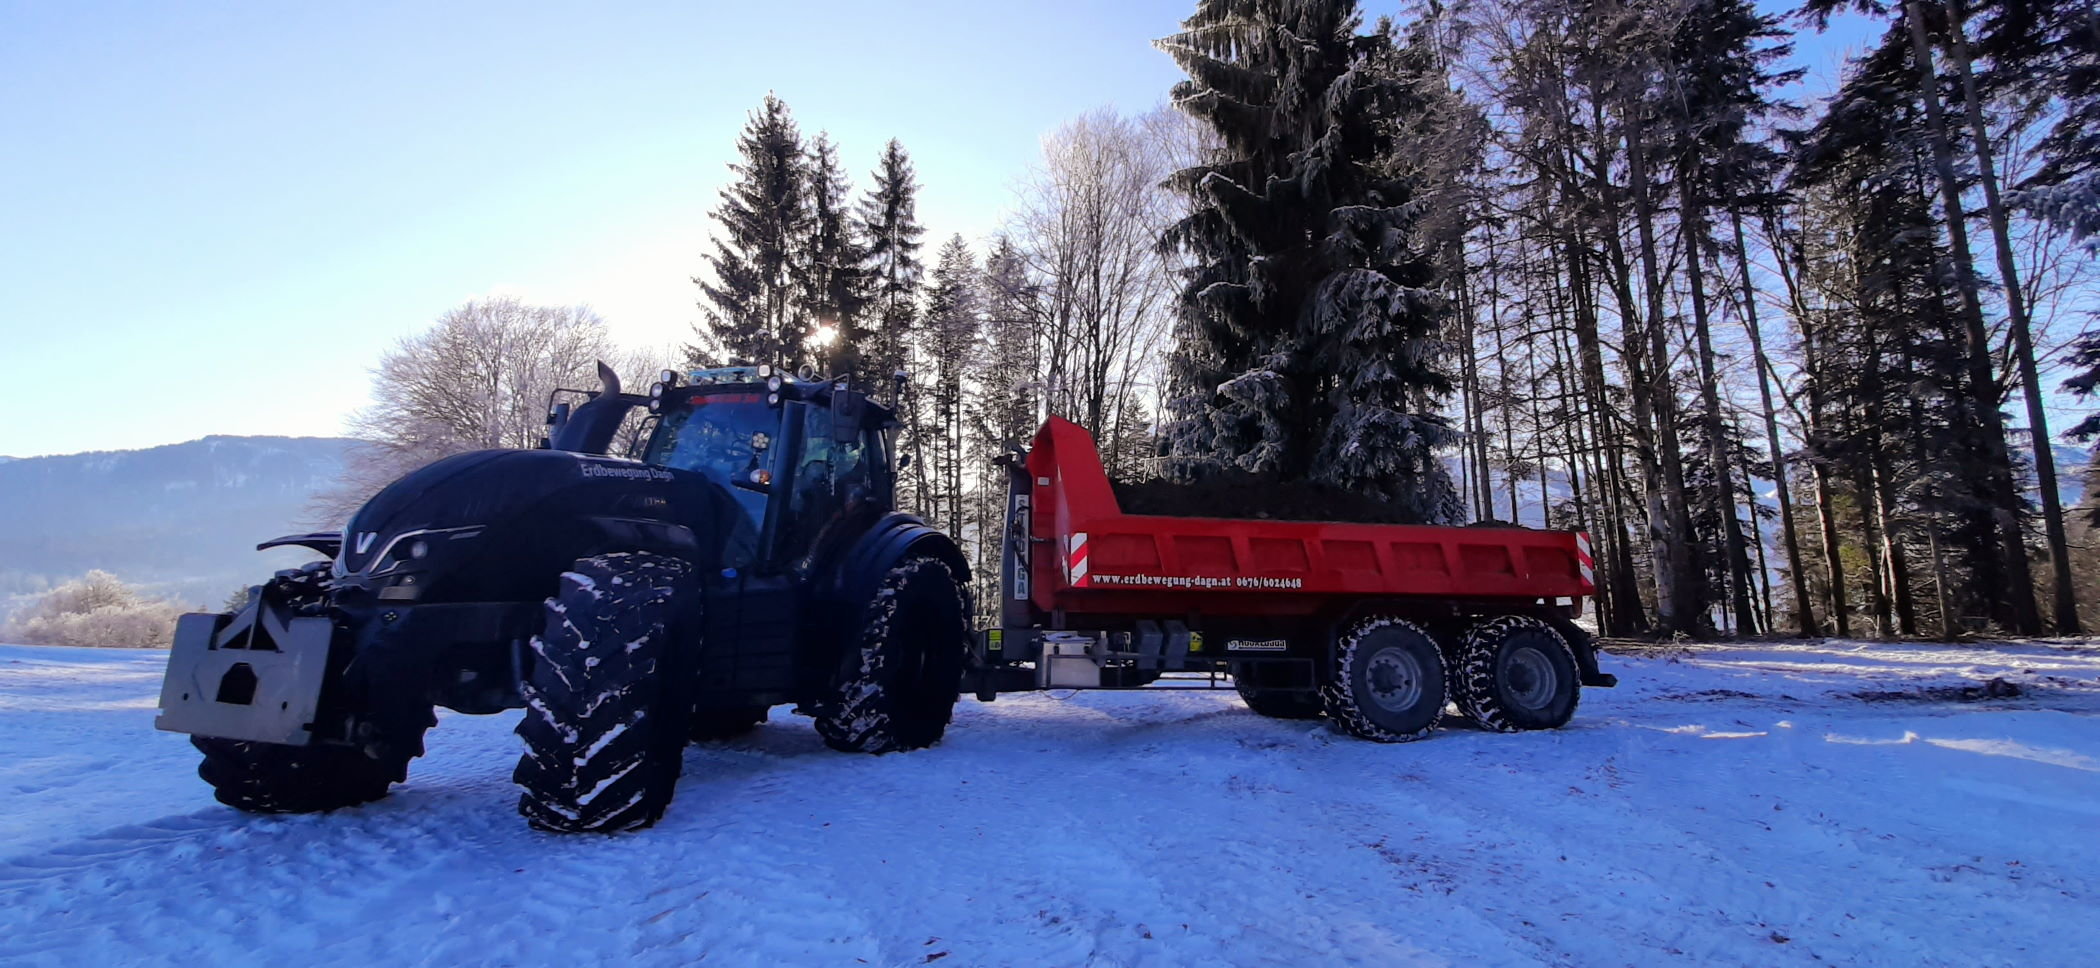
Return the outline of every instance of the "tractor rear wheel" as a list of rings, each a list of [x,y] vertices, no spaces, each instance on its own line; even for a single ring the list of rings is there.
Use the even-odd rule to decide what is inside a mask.
[[[1459,650],[1459,662],[1454,677],[1459,708],[1485,729],[1501,732],[1559,728],[1572,718],[1580,697],[1579,671],[1573,651],[1563,637],[1546,622],[1529,616],[1505,615],[1481,622],[1468,629]]]
[[[547,600],[544,631],[530,642],[537,659],[525,684],[526,712],[516,731],[526,746],[512,777],[522,789],[518,810],[536,828],[558,832],[614,832],[648,827],[661,817],[672,798],[689,729],[689,684],[679,656],[691,654],[672,639],[683,629],[696,629],[697,580],[685,561],[650,554],[616,553],[581,559],[562,577],[557,597]]]
[[[766,721],[770,707],[760,705],[705,708],[694,711],[688,737],[694,742],[710,742],[735,738],[751,732],[760,724]]]
[[[841,661],[829,698],[819,707],[815,726],[827,746],[839,751],[877,754],[928,747],[942,739],[957,700],[969,635],[968,610],[961,587],[949,566],[935,557],[914,556],[899,562],[884,578],[866,610],[860,636]]]
[[[1374,615],[1358,620],[1343,632],[1337,644],[1334,673],[1321,692],[1326,712],[1338,728],[1354,736],[1380,742],[1406,742],[1427,736],[1439,724],[1445,703],[1445,676],[1441,654],[1435,640],[1421,627],[1398,617]]]

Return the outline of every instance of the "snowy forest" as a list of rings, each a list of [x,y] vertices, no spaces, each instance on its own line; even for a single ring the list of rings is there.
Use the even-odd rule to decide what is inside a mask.
[[[2100,390],[2100,13],[2081,0],[1817,0],[1790,11],[1741,0],[1436,0],[1375,21],[1345,0],[1204,0],[1159,48],[1186,72],[1154,112],[1089,112],[1048,134],[1002,232],[981,240],[931,235],[915,213],[919,186],[906,146],[891,141],[858,191],[833,142],[772,95],[750,114],[697,283],[703,313],[687,363],[769,362],[855,376],[872,388],[904,369],[901,503],[990,553],[1005,495],[992,458],[1025,442],[1046,411],[1092,429],[1115,477],[1309,482],[1372,496],[1425,524],[1494,520],[1590,532],[1600,564],[1595,616],[1606,635],[2069,633],[2100,618],[2092,472],[2056,442],[2100,435],[2087,395]],[[1804,97],[1791,48],[1836,18],[1866,19],[1874,31],[1827,96]],[[2082,474],[2086,507],[2063,504]]]

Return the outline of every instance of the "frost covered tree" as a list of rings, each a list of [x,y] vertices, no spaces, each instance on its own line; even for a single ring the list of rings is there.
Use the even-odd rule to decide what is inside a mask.
[[[1172,116],[1163,111],[1135,117],[1100,108],[1065,123],[1044,139],[1042,158],[1023,184],[1013,232],[1040,291],[1043,310],[1044,381],[1050,408],[1100,435],[1121,420],[1121,403],[1151,371],[1149,356],[1170,324],[1173,282],[1158,244],[1161,234],[1185,211],[1180,198],[1160,184],[1174,169]]]
[[[911,162],[901,143],[893,139],[886,144],[867,194],[860,200],[858,218],[863,243],[869,317],[867,345],[861,348],[865,371],[885,381],[890,373],[905,366],[912,329],[918,316],[917,298],[924,269],[918,254],[924,230],[916,216],[917,183]]]
[[[408,471],[448,455],[478,449],[535,447],[546,433],[545,410],[550,393],[558,388],[597,388],[595,366],[600,360],[614,366],[631,385],[641,385],[663,362],[645,354],[622,352],[610,337],[603,320],[588,308],[534,306],[509,296],[469,302],[444,313],[427,330],[399,341],[383,355],[373,374],[372,403],[352,418],[349,432],[361,442],[348,453],[343,479],[316,499],[314,511],[321,523],[338,524],[376,491]]]
[[[1219,147],[1205,162],[1175,174],[1173,184],[1192,198],[1193,212],[1170,229],[1166,241],[1189,256],[1177,344],[1170,360],[1169,445],[1176,473],[1201,475],[1208,468],[1230,467],[1330,483],[1395,502],[1420,521],[1451,522],[1463,514],[1456,488],[1435,454],[1458,436],[1433,407],[1451,388],[1439,333],[1445,310],[1432,260],[1411,246],[1414,187],[1387,165],[1389,124],[1417,107],[1391,69],[1393,40],[1386,24],[1365,35],[1354,2],[1203,1],[1178,33],[1157,42],[1190,75],[1173,89],[1174,104],[1215,131]]]
[[[150,597],[108,572],[93,569],[84,576],[49,590],[12,616],[0,633],[6,640],[45,645],[81,647],[164,648],[172,638],[176,621],[184,609],[175,603]]]
[[[809,161],[798,129],[785,102],[769,93],[759,108],[750,114],[736,145],[741,160],[730,165],[736,181],[720,192],[720,204],[712,214],[718,227],[714,252],[706,258],[712,276],[693,278],[704,297],[700,341],[687,349],[692,363],[729,362],[796,364],[803,360],[807,324],[799,310],[800,297],[807,291],[802,254],[806,251],[811,222]]]

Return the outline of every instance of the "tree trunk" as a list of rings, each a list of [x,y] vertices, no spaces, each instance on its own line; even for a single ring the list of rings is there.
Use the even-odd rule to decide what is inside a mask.
[[[1660,464],[1660,507],[1652,510],[1648,529],[1656,560],[1658,618],[1663,632],[1698,633],[1706,624],[1698,613],[1695,573],[1689,540],[1692,533],[1680,449],[1676,431],[1676,402],[1670,378],[1663,309],[1664,290],[1655,234],[1655,216],[1638,105],[1627,111],[1627,148],[1646,299],[1646,335],[1652,363],[1648,381],[1653,438]]]
[[[2031,336],[2030,319],[2010,237],[2007,212],[2002,200],[1981,99],[1974,80],[1961,0],[1946,0],[1953,58],[1961,84],[1979,175],[1984,193],[2008,314],[2015,360],[2022,383],[2053,579],[2052,620],[2057,634],[2077,634],[2080,630],[2068,547],[2047,418]]]
[[[1722,519],[1722,542],[1726,570],[1729,576],[1730,600],[1738,633],[1758,628],[1751,600],[1749,564],[1735,513],[1735,490],[1730,464],[1728,443],[1721,411],[1704,276],[1704,250],[1707,241],[1704,211],[1692,189],[1692,178],[1679,177],[1679,191],[1683,235],[1686,245],[1686,266],[1694,318],[1694,330],[1701,381],[1701,399],[1706,411],[1704,423],[1714,478],[1715,506]]]
[[[1766,216],[1767,235],[1803,345],[1803,369],[1807,377],[1805,387],[1809,402],[1806,418],[1808,436],[1812,439],[1816,436],[1823,410],[1818,380],[1820,362],[1814,338],[1815,332],[1802,292],[1796,269],[1806,269],[1800,266],[1790,267],[1803,257],[1798,247],[1785,252],[1782,233],[1769,210]],[[1821,549],[1825,558],[1829,597],[1829,610],[1838,636],[1850,635],[1850,626],[1840,545],[1833,514],[1827,472],[1821,462],[1811,461],[1812,482],[1815,490]]]
[[[1745,236],[1740,212],[1730,212],[1736,245],[1737,266],[1742,282],[1746,324],[1756,371],[1769,458],[1773,465],[1781,521],[1782,541],[1786,554],[1795,603],[1798,635],[1807,638],[1821,633],[1816,621],[1795,526],[1786,458],[1781,444],[1771,386],[1767,373],[1769,362],[1764,349],[1754,287],[1752,283]]]
[[[1983,430],[1987,475],[1994,504],[1992,515],[2009,586],[2001,594],[2010,607],[2014,630],[2025,635],[2040,634],[2040,625],[2031,574],[2016,510],[2020,498],[2011,473],[2004,425],[1992,367],[1990,342],[1984,320],[1946,121],[1939,96],[1929,40],[1924,30],[1922,0],[1905,0],[1918,77],[1918,93],[1926,108],[1929,139],[1940,189],[1963,308],[1974,407]]]

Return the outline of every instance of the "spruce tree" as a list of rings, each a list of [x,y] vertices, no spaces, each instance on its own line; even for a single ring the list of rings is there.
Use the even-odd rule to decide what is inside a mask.
[[[704,296],[701,341],[687,350],[695,365],[720,355],[722,362],[793,364],[802,361],[806,326],[797,304],[805,288],[800,257],[809,231],[808,167],[798,129],[786,104],[770,93],[750,116],[736,144],[741,160],[729,166],[737,180],[720,192],[721,203],[712,214],[717,224],[716,251],[706,258],[713,277],[693,277]]]
[[[964,415],[965,377],[974,364],[981,339],[981,304],[979,276],[973,255],[960,235],[954,236],[941,248],[927,295],[926,310],[918,348],[929,371],[919,382],[925,389],[926,412],[921,418],[933,457],[925,474],[937,498],[931,507],[921,508],[942,517],[952,533],[961,533],[966,435]]]
[[[923,271],[918,255],[923,231],[916,218],[917,185],[909,157],[899,142],[893,139],[886,144],[867,194],[860,202],[859,223],[863,246],[871,334],[862,350],[865,369],[882,380],[907,365],[910,336],[917,317],[917,296]]]
[[[843,373],[855,370],[867,339],[862,317],[867,299],[860,227],[848,209],[850,186],[828,134],[820,133],[808,151],[810,215],[805,249],[803,307],[812,326],[828,328],[830,344],[823,348],[822,371],[829,373]]]
[[[988,457],[1025,446],[1035,432],[1040,398],[1038,329],[1042,321],[1041,292],[1028,276],[1025,258],[1009,238],[1002,235],[995,240],[981,275],[984,343],[971,377],[981,391],[973,397],[972,423],[979,446]]]
[[[1411,208],[1418,200],[1412,186],[1387,166],[1389,125],[1416,106],[1391,69],[1392,38],[1385,26],[1365,36],[1352,0],[1203,0],[1180,32],[1157,42],[1190,75],[1172,91],[1175,105],[1210,128],[1220,146],[1212,158],[1173,177],[1194,208],[1166,237],[1192,261],[1181,296],[1181,323],[1170,362],[1169,443],[1174,469],[1186,475],[1224,467],[1323,481],[1393,501],[1421,522],[1452,522],[1463,513],[1457,492],[1435,451],[1458,440],[1448,422],[1429,411],[1451,388],[1439,335],[1445,310],[1432,259],[1412,247]]]

